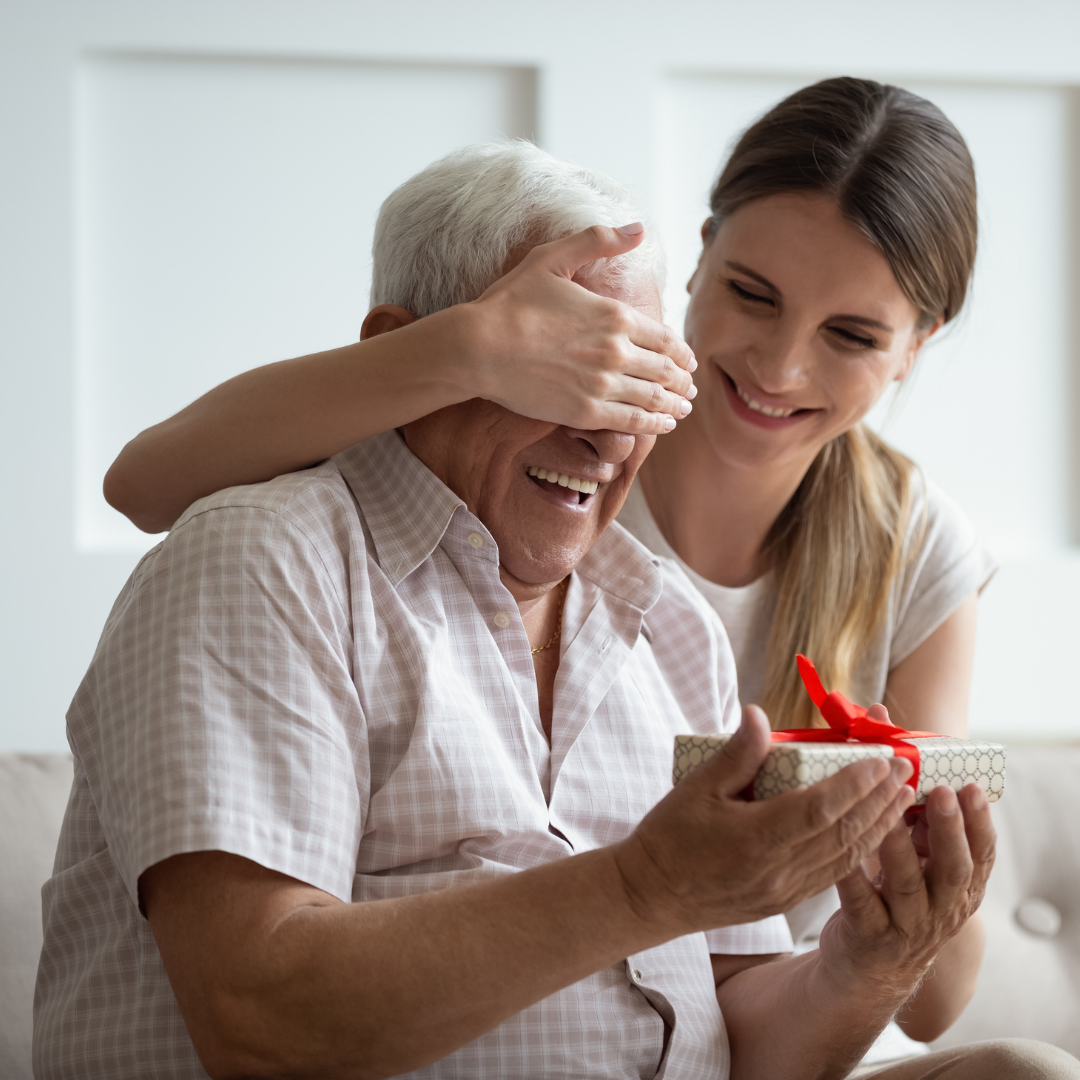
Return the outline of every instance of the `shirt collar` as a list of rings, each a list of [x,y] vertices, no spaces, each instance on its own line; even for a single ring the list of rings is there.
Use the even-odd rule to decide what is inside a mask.
[[[375,555],[382,570],[395,586],[429,558],[443,538],[456,511],[466,504],[427,468],[409,449],[397,431],[389,431],[362,441],[335,456],[333,460],[360,506],[375,549]]]
[[[654,606],[662,592],[661,560],[650,551],[617,522],[613,520],[575,569],[581,577],[594,582],[602,591],[616,596],[644,613]]]
[[[361,441],[334,457],[334,462],[361,507],[380,567],[395,586],[424,562],[440,544],[456,511],[467,505],[416,457],[395,430]],[[617,523],[612,522],[576,567],[577,572],[605,592],[616,596],[643,612],[650,610],[662,591],[661,561]]]

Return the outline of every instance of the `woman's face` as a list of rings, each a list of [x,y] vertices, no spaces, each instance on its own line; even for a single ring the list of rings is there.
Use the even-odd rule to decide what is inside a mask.
[[[884,257],[862,232],[842,216],[834,200],[815,194],[783,194],[754,200],[725,219],[704,251],[687,288],[691,296],[684,333],[700,364],[694,378],[699,391],[691,418],[703,427],[715,452],[731,465],[806,468],[823,445],[861,420],[891,382],[907,376],[925,339],[940,324],[918,331],[918,311],[903,293]]]

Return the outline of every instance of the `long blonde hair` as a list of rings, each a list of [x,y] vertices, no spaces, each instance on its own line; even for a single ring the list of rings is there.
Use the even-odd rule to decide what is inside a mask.
[[[793,191],[819,191],[835,199],[841,210],[882,252],[906,296],[918,310],[920,328],[956,317],[965,300],[977,247],[976,183],[970,154],[960,134],[935,105],[905,90],[868,81],[840,77],[804,88],[780,103],[743,133],[713,189],[707,244],[724,218],[753,199]],[[813,726],[821,721],[799,682],[793,658],[801,651],[813,659],[827,688],[848,691],[858,663],[886,617],[892,587],[907,555],[904,549],[912,514],[911,462],[861,423],[824,446],[770,531],[762,553],[777,576],[778,598],[767,649],[763,705],[775,727]]]

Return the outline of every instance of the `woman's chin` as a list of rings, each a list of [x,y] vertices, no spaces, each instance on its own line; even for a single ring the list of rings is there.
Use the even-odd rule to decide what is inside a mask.
[[[727,424],[720,423],[714,429],[710,440],[715,456],[726,465],[743,470],[768,472],[783,471],[792,466],[797,466],[806,471],[824,444],[822,440],[792,439],[792,430],[768,431],[763,429],[737,430],[742,426],[737,420],[729,419]]]

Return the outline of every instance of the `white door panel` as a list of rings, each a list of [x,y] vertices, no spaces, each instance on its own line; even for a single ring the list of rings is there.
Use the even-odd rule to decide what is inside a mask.
[[[76,162],[77,310],[76,389],[77,547],[84,551],[145,551],[154,543],[102,500],[100,478],[128,439],[224,379],[258,363],[347,344],[358,337],[370,285],[370,252],[376,211],[388,192],[432,160],[462,145],[498,137],[535,134],[535,76],[529,69],[107,55],[83,60],[76,79]]]

